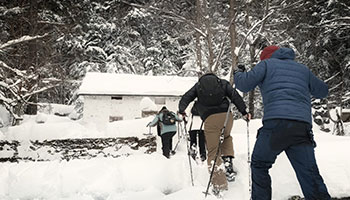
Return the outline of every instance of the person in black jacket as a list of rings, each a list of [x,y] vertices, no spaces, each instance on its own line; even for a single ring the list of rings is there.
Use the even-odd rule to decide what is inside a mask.
[[[179,103],[179,113],[186,117],[185,110],[189,104],[197,98],[198,100],[197,107],[199,115],[204,122],[204,130],[208,154],[207,163],[210,170],[219,146],[220,134],[221,134],[229,107],[230,101],[233,103],[246,119],[250,119],[250,115],[246,111],[246,106],[242,98],[236,90],[231,85],[227,80],[221,79],[211,72],[202,76],[197,83],[182,96]],[[228,185],[227,180],[232,180],[235,174],[232,165],[232,159],[234,158],[234,154],[232,138],[230,135],[233,123],[233,116],[231,112],[228,114],[229,118],[224,131],[224,139],[219,149],[219,153],[222,157],[217,159],[216,166],[214,166],[214,171],[212,179],[212,191],[217,194],[224,190],[228,190]],[[225,167],[219,167],[224,163]],[[226,168],[226,172],[222,169]]]

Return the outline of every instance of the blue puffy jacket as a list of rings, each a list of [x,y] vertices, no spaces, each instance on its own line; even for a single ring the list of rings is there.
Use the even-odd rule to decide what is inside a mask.
[[[237,72],[234,77],[235,79],[236,88],[243,92],[247,92],[259,85],[263,97],[264,113],[263,121],[270,119],[287,119],[303,121],[312,124],[311,111],[311,95],[316,98],[325,98],[328,94],[328,86],[314,75],[307,67],[294,61],[295,57],[295,54],[293,50],[289,48],[280,48],[274,52],[270,58],[260,62],[251,70],[247,72]]]

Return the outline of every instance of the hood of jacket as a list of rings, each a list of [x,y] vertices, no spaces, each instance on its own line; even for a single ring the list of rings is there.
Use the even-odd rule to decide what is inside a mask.
[[[289,48],[280,48],[274,52],[271,56],[271,58],[284,59],[290,59],[294,60],[295,58],[295,51],[294,53],[293,49]]]

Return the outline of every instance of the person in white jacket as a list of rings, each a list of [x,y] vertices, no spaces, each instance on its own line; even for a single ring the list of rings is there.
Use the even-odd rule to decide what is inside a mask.
[[[191,155],[193,159],[196,159],[197,155],[197,147],[199,147],[199,154],[201,161],[205,161],[206,159],[206,154],[205,137],[203,127],[203,121],[202,121],[196,108],[196,102],[195,102],[191,110],[191,114],[190,118],[191,120],[189,123],[189,129],[188,127],[189,132],[191,151]]]

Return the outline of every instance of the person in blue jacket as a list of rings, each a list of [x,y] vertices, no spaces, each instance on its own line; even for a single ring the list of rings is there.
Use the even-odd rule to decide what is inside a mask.
[[[328,85],[318,78],[305,66],[295,61],[295,52],[290,48],[280,48],[277,46],[269,46],[264,48],[260,56],[261,61],[253,68],[246,73],[244,66],[239,66],[239,70],[234,75],[236,88],[244,92],[252,91],[258,85],[262,95],[264,108],[263,125],[258,131],[257,138],[252,155],[251,170],[252,168],[252,200],[270,200],[272,191],[271,186],[271,178],[269,174],[269,170],[274,163],[278,155],[284,150],[295,172],[304,196],[306,200],[329,200],[330,198],[327,188],[319,172],[315,157],[314,148],[316,145],[313,139],[312,129],[311,106],[311,96],[315,98],[325,98],[328,94]]]
[[[177,127],[175,122],[177,121],[181,122],[182,120],[178,115],[173,112],[169,111],[164,105],[161,110],[159,112],[155,117],[147,126],[156,126],[157,124],[157,132],[158,130],[158,125],[160,128],[160,135],[162,144],[162,148],[163,154],[166,158],[170,158],[170,154],[172,150],[172,139],[173,137],[176,133]],[[170,112],[174,117],[174,123],[172,124],[165,124],[163,121],[163,116],[164,114]]]

